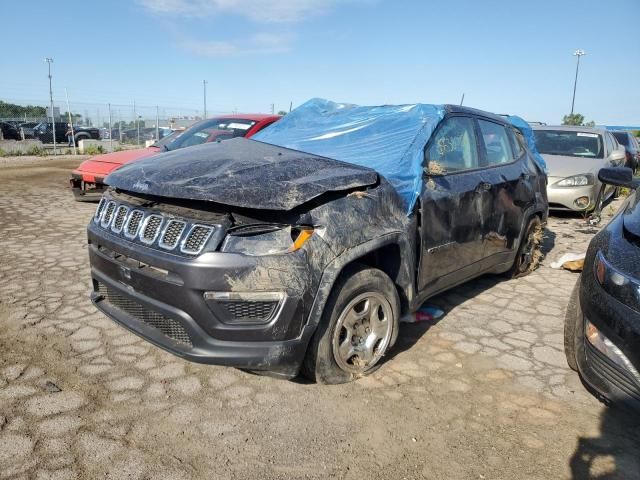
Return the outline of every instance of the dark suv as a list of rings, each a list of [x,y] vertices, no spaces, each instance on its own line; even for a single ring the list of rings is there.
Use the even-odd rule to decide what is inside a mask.
[[[346,382],[373,371],[396,340],[400,315],[414,311],[429,297],[485,273],[527,274],[535,263],[538,232],[547,215],[546,176],[524,138],[529,135],[501,117],[477,110],[455,106],[411,106],[357,107],[310,101],[251,139],[240,138],[178,150],[126,165],[105,178],[109,186],[87,228],[94,304],[114,320],[153,343],[190,361],[226,365],[293,378],[300,370],[311,379],[325,383]],[[315,145],[324,155],[308,153]],[[296,150],[275,144],[298,145]]]
[[[44,143],[53,143],[54,132],[53,123],[51,122],[43,122],[34,127],[34,137]],[[75,140],[77,144],[80,140],[87,140],[89,139],[100,140],[101,138],[99,129],[94,127],[80,127],[74,125],[74,130]],[[55,137],[57,143],[67,143],[68,141],[67,133],[69,130],[68,123],[62,122],[55,122]]]

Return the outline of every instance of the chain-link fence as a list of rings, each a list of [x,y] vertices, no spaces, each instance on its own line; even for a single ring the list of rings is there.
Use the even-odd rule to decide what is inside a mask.
[[[110,140],[125,148],[129,145],[140,146],[156,141],[176,130],[184,129],[204,117],[203,111],[191,108],[170,107],[159,105],[140,105],[134,102],[128,105],[120,104],[76,102],[54,98],[52,111],[47,100],[29,102],[6,99],[0,99],[0,140],[39,140],[46,146],[56,144],[63,146],[72,145],[76,139],[91,139]],[[223,112],[206,112],[208,116]]]

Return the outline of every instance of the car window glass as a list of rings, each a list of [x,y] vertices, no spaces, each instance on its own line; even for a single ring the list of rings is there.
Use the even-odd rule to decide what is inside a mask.
[[[625,132],[614,132],[613,135],[618,141],[621,144],[626,146],[629,145],[629,138],[627,133]]]
[[[569,130],[536,129],[534,132],[536,148],[540,154],[593,158],[603,158],[604,146],[605,142],[600,134],[594,133]]]
[[[525,153],[524,144],[524,139],[522,135],[519,131],[514,131],[509,129],[507,130],[509,135],[512,140],[512,145],[514,149],[515,159],[519,158]]]
[[[426,166],[431,173],[438,174],[478,168],[478,155],[473,120],[468,117],[451,117],[444,122],[432,139],[425,153]]]
[[[608,154],[610,154],[614,149],[613,142],[611,138],[611,135],[607,133],[606,135],[605,133],[605,141]]]
[[[488,165],[504,164],[513,161],[514,157],[507,132],[504,126],[489,121],[479,120],[480,128],[485,146],[487,157],[487,161]]]

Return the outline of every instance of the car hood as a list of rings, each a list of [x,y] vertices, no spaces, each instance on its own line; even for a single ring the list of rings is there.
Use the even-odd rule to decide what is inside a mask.
[[[161,150],[157,147],[149,147],[145,148],[129,150],[125,150],[99,155],[92,158],[87,161],[96,162],[111,163],[121,165],[153,155]]]
[[[180,199],[209,201],[244,208],[272,210],[290,210],[325,193],[342,191],[374,185],[378,182],[378,174],[372,169],[298,151],[275,146],[243,138],[236,138],[217,143],[210,143],[160,154],[153,158],[125,165],[107,177],[104,182],[113,187],[131,192]]]
[[[563,178],[578,174],[591,173],[596,174],[602,168],[606,166],[606,160],[604,159],[567,156],[543,154],[542,155],[547,165],[549,177],[559,177]]]

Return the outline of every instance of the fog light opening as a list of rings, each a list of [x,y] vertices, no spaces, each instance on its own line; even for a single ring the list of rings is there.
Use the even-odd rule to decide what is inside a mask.
[[[596,349],[623,369],[627,371],[640,381],[640,375],[630,361],[619,348],[600,331],[587,319],[585,319],[585,336],[588,342]]]
[[[574,200],[574,203],[578,208],[585,209],[590,205],[590,200],[588,196],[583,196]]]

